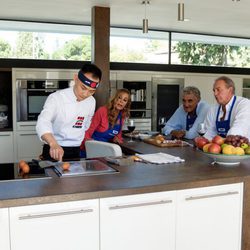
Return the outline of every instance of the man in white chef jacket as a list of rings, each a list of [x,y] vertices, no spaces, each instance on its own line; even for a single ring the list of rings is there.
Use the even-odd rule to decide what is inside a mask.
[[[211,108],[208,113],[205,120],[205,126],[207,130],[204,136],[205,137],[210,140],[216,135],[218,134],[223,137],[225,137],[228,135],[239,135],[247,137],[250,141],[250,121],[249,123],[250,115],[250,101],[246,98],[239,96],[235,96],[235,84],[229,77],[223,76],[216,79],[214,83],[213,88],[214,96],[217,102],[218,103]]]
[[[49,95],[39,116],[37,121],[36,130],[39,137],[45,143],[43,147],[42,158],[48,160],[57,160],[79,158],[80,152],[80,145],[85,135],[85,131],[89,128],[92,117],[95,111],[96,102],[93,96],[100,82],[102,74],[101,70],[95,64],[85,64],[78,73],[74,75],[74,86],[61,90],[55,92]]]

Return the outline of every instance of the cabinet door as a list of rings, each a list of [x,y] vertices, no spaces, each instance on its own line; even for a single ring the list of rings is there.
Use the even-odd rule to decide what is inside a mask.
[[[175,192],[162,192],[158,193],[126,196],[121,197],[105,198],[100,200],[100,214],[101,250],[126,250],[131,249],[156,250],[173,250],[175,246]]]
[[[242,209],[242,200],[243,184],[234,184],[230,185],[226,185],[202,188],[192,189],[180,191],[177,192],[177,212],[176,216],[177,220],[176,231],[176,250],[190,249],[191,250],[240,250],[241,242]]]
[[[25,160],[29,160],[33,158],[38,158],[42,151],[42,146],[43,144],[39,139],[36,133],[36,131],[24,131],[22,132],[17,132],[17,156],[18,160],[24,159]]]
[[[3,163],[10,163],[14,161],[14,155],[13,136],[13,132],[0,132],[0,162]]]
[[[86,201],[81,201],[39,205],[10,208],[10,223],[11,245],[11,250],[72,250],[81,250],[85,249],[90,250],[99,250],[99,209],[98,200],[88,200]]]
[[[10,250],[10,245],[9,230],[9,226],[8,209],[6,208],[1,208],[0,211],[0,249],[3,250]]]

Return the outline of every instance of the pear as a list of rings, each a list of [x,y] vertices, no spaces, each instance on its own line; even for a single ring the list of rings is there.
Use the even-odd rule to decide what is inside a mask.
[[[223,147],[222,152],[223,154],[230,155],[235,154],[235,147],[231,145],[227,145]]]
[[[250,155],[250,146],[248,146],[245,150],[245,154]]]
[[[235,150],[235,154],[238,155],[245,155],[245,153],[244,149],[240,147],[236,147]]]

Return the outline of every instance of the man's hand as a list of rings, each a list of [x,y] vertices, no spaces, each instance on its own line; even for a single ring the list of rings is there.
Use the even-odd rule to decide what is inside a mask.
[[[174,131],[170,131],[172,132],[170,133],[172,137],[179,139],[183,138],[185,136],[186,132],[185,130],[172,130]]]
[[[64,151],[62,147],[56,143],[54,144],[50,144],[50,156],[54,159],[59,161],[63,161],[62,160],[64,154]]]
[[[64,151],[62,147],[58,144],[54,137],[51,133],[44,133],[46,134],[42,135],[42,139],[50,146],[50,151],[49,151],[51,158],[56,159],[54,160],[62,161],[63,155],[64,155]]]

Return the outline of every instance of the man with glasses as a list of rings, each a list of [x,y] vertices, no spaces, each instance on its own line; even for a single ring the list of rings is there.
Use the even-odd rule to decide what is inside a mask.
[[[96,102],[93,96],[100,82],[102,74],[101,70],[95,64],[85,64],[78,73],[74,77],[74,86],[55,92],[48,96],[41,113],[38,118],[36,129],[39,138],[45,143],[43,147],[42,156],[43,160],[55,160],[62,161],[62,159],[70,159],[79,158],[80,152],[80,145],[85,135],[85,131],[89,128],[92,117],[95,111]]]

